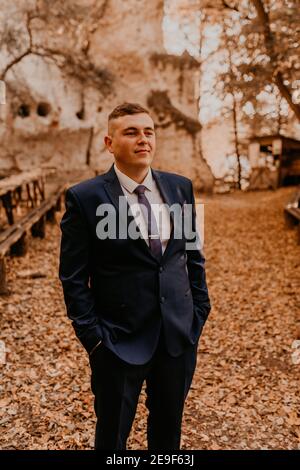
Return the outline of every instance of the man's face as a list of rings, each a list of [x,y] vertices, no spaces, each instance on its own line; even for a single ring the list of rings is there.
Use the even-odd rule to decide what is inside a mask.
[[[117,164],[119,163],[120,169],[125,168],[145,168],[150,166],[154,156],[156,147],[154,125],[152,118],[147,113],[140,113],[138,114],[122,116],[109,122],[108,134],[105,138],[105,143],[108,149],[114,156]]]

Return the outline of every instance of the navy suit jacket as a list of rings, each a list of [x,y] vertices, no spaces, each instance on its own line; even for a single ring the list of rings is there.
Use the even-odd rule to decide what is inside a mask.
[[[66,210],[61,222],[62,239],[61,244],[59,276],[62,283],[68,316],[71,320],[77,336],[88,353],[102,338],[103,344],[123,360],[131,364],[144,364],[150,360],[155,350],[159,338],[160,328],[163,323],[167,351],[174,357],[180,355],[188,346],[197,342],[210,310],[210,304],[205,275],[204,257],[200,249],[186,250],[186,239],[176,239],[173,231],[161,261],[155,258],[144,239],[98,239],[95,228],[102,217],[96,215],[97,206],[104,203],[113,204],[117,212],[119,197],[124,195],[113,166],[107,173],[75,185],[66,191]],[[168,205],[186,203],[195,206],[192,183],[189,179],[175,174],[152,170],[153,176],[164,200]],[[135,221],[131,214],[128,218],[128,224]],[[193,215],[193,229],[195,229],[195,209]]]

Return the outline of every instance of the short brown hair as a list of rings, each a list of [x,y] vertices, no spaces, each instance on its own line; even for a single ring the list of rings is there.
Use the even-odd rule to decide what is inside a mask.
[[[120,105],[119,105],[115,108],[113,110],[109,115],[108,117],[108,121],[112,120],[125,115],[130,115],[143,113],[150,114],[149,111],[140,105],[136,103],[126,103],[126,102]]]

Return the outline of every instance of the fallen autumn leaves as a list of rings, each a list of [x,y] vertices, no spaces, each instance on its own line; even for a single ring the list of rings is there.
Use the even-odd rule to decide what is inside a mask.
[[[207,277],[213,308],[200,341],[197,368],[186,404],[182,433],[182,449],[298,449],[300,442],[299,386],[300,364],[294,364],[291,358],[293,341],[300,338],[300,247],[296,245],[296,232],[284,229],[283,208],[294,188],[283,188],[275,192],[239,193],[209,197],[205,196],[205,253],[207,261]],[[30,239],[29,253],[24,257],[8,259],[8,285],[11,291],[10,296],[0,298],[1,320],[1,338],[8,350],[5,364],[1,365],[0,406],[0,449],[89,449],[93,447],[95,421],[87,355],[75,338],[70,322],[66,317],[60,284],[57,276],[60,230],[57,226],[47,226],[46,240]],[[146,449],[146,418],[145,397],[143,392],[128,445],[132,449]]]

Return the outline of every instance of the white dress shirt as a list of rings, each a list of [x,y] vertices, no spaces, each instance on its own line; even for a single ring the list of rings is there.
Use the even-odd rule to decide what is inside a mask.
[[[136,224],[139,228],[142,236],[148,245],[149,246],[147,223],[142,214],[143,214],[138,201],[138,196],[134,191],[140,184],[146,187],[145,195],[149,202],[156,221],[162,246],[162,252],[164,252],[170,237],[171,230],[170,215],[166,204],[163,200],[153,176],[150,168],[142,183],[138,183],[120,171],[114,163],[114,168],[123,192],[126,197]]]

